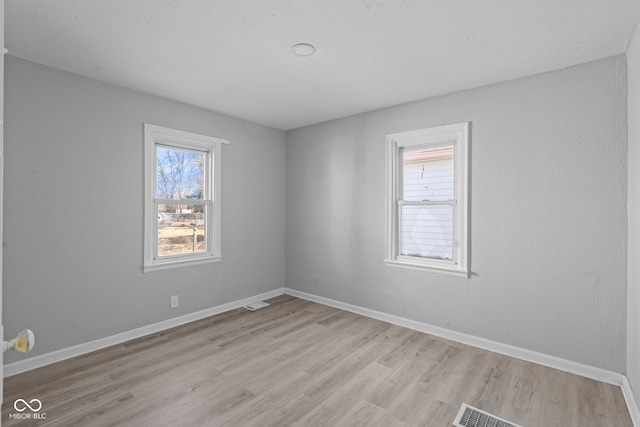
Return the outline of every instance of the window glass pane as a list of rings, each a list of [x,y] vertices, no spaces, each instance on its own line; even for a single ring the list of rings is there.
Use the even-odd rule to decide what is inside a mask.
[[[182,204],[157,204],[158,236],[158,256],[178,255],[202,252],[206,251],[206,205]]]
[[[453,217],[451,205],[403,205],[401,209],[401,246],[400,251],[401,255],[446,260],[452,260],[452,241]]]
[[[402,150],[403,173],[403,199],[407,201],[431,201],[454,200],[454,145],[426,148],[411,148]]]
[[[165,199],[178,200],[191,199],[202,200],[204,196],[205,166],[206,153],[202,152],[185,150],[160,146],[156,146],[156,198]]]

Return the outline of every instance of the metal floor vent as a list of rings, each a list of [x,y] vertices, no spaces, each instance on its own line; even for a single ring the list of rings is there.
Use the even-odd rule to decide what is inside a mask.
[[[453,426],[458,427],[523,427],[516,424],[512,423],[463,403],[453,423]]]
[[[270,305],[269,303],[263,302],[256,302],[244,306],[245,309],[252,311],[258,310],[259,309]]]

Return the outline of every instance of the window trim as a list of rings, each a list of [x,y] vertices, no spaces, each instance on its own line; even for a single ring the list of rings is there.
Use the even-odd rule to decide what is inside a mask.
[[[469,211],[468,207],[469,185],[468,160],[469,121],[454,124],[387,135],[387,175],[386,192],[387,196],[386,225],[386,245],[385,264],[389,266],[430,271],[469,278]],[[410,147],[437,146],[454,144],[454,185],[455,202],[451,203],[453,207],[453,261],[439,260],[399,255],[399,245],[400,210],[402,205],[407,203],[399,199],[402,186],[402,167],[401,148]],[[441,201],[435,204],[447,204]]]
[[[144,189],[145,193],[144,204],[144,251],[143,272],[148,272],[220,261],[222,258],[221,243],[221,144],[229,144],[228,140],[144,123],[144,154],[145,158],[144,179]],[[156,199],[156,149],[158,145],[167,147],[209,152],[207,157],[205,199],[202,203],[207,205],[206,228],[206,251],[202,252],[158,258],[157,254],[158,224],[156,210],[156,204],[161,203],[162,199]]]

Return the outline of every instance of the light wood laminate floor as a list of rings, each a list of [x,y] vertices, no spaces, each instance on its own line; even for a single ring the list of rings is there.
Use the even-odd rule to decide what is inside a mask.
[[[273,305],[253,312],[239,309],[5,379],[3,426],[31,425],[70,426],[235,426],[450,426],[460,406],[464,402],[526,427],[609,427],[632,426],[620,388],[599,382],[475,348],[311,302],[284,295],[268,301]],[[18,399],[40,399],[46,420],[12,420],[8,414],[16,412],[12,404]]]

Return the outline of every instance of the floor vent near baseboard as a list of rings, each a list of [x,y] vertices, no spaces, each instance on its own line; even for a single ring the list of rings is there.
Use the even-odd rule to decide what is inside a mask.
[[[245,309],[252,311],[258,310],[259,309],[270,305],[269,303],[263,302],[256,302],[244,306]]]
[[[463,403],[453,423],[453,426],[458,427],[521,427],[521,426],[507,421]]]

